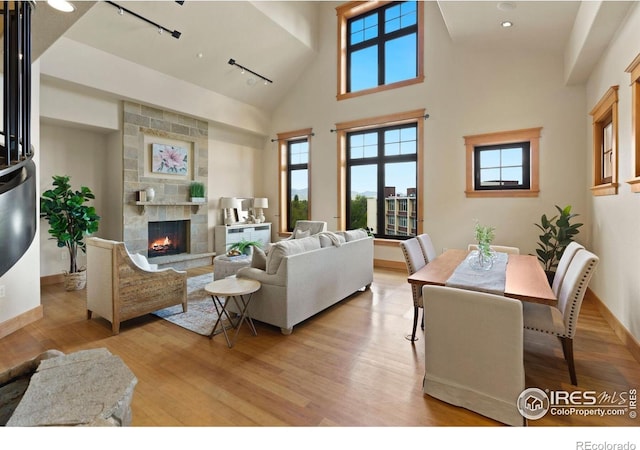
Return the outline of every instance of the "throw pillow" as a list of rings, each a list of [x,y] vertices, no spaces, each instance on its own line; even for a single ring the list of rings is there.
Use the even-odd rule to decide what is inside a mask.
[[[144,270],[150,270],[151,268],[146,257],[141,254],[137,253],[135,254],[131,254],[130,256],[133,262],[139,267]]]
[[[294,239],[298,239],[308,237],[311,235],[311,231],[309,230],[296,230],[296,232],[294,234]]]
[[[266,270],[266,254],[262,249],[258,247],[254,247],[252,257],[251,263],[251,267],[256,268],[262,270]]]

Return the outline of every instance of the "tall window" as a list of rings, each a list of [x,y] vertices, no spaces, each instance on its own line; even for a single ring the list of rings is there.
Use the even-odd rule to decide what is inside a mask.
[[[617,180],[617,141],[618,119],[617,115],[618,93],[618,86],[612,86],[605,94],[591,112],[593,119],[593,149],[594,185],[591,189],[594,196],[611,195],[617,194],[618,185]]]
[[[481,135],[465,136],[465,140],[467,167],[466,171],[467,176],[465,193],[467,197],[536,197],[539,193],[539,144],[541,128],[533,128],[518,130],[483,134]]]
[[[340,34],[338,45],[338,99],[375,92],[385,89],[398,87],[423,81],[422,47],[423,25],[423,2],[413,0],[398,2],[373,1],[369,2],[351,2],[337,8]]]
[[[626,182],[630,184],[631,192],[640,192],[640,55],[639,53],[626,70],[631,75],[632,97],[631,101],[632,115],[632,144],[634,151],[633,178]]]
[[[309,216],[308,202],[309,176],[308,166],[309,158],[309,143],[307,138],[303,138],[287,142],[288,153],[287,217],[288,231],[292,231],[297,220],[307,220]]]
[[[310,142],[312,134],[311,129],[305,129],[292,132],[278,134],[280,162],[280,211],[279,232],[284,233],[292,231],[297,220],[308,220],[310,216],[310,202],[311,198],[310,179]]]
[[[346,159],[344,201],[346,218],[344,225],[346,229],[371,228],[376,237],[389,238],[397,238],[403,236],[413,236],[417,235],[416,222],[407,220],[413,215],[417,215],[417,211],[410,211],[410,206],[417,207],[418,201],[409,203],[409,197],[416,198],[418,182],[418,157],[421,137],[415,115],[411,122],[380,127],[349,131],[345,135],[345,153]]]

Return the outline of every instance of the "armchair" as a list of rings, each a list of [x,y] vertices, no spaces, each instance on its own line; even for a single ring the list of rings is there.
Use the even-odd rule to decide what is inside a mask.
[[[184,312],[187,312],[187,272],[170,269],[154,269],[142,255],[131,255],[127,250],[124,243],[93,237],[87,239],[87,319],[91,319],[93,311],[111,323],[113,335],[119,334],[120,322],[144,315],[166,307],[181,304]]]
[[[297,220],[294,228],[290,237],[286,239],[294,239],[302,237],[305,237],[317,234],[321,232],[327,231],[327,222],[323,221],[301,220]]]

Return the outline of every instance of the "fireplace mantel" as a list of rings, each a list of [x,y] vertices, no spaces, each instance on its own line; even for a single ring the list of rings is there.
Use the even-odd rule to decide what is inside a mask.
[[[136,201],[135,203],[139,208],[140,214],[142,215],[146,213],[146,208],[149,206],[189,206],[196,207],[194,213],[198,212],[201,206],[208,204],[199,202],[187,202],[189,201],[181,202],[150,202]]]

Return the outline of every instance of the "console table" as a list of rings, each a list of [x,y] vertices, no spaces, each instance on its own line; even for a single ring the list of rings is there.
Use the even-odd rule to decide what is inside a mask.
[[[214,242],[216,255],[221,255],[225,254],[231,244],[242,241],[240,240],[258,241],[262,243],[263,247],[271,241],[271,223],[261,223],[259,224],[244,224],[222,225],[217,225],[214,229],[215,235]]]

